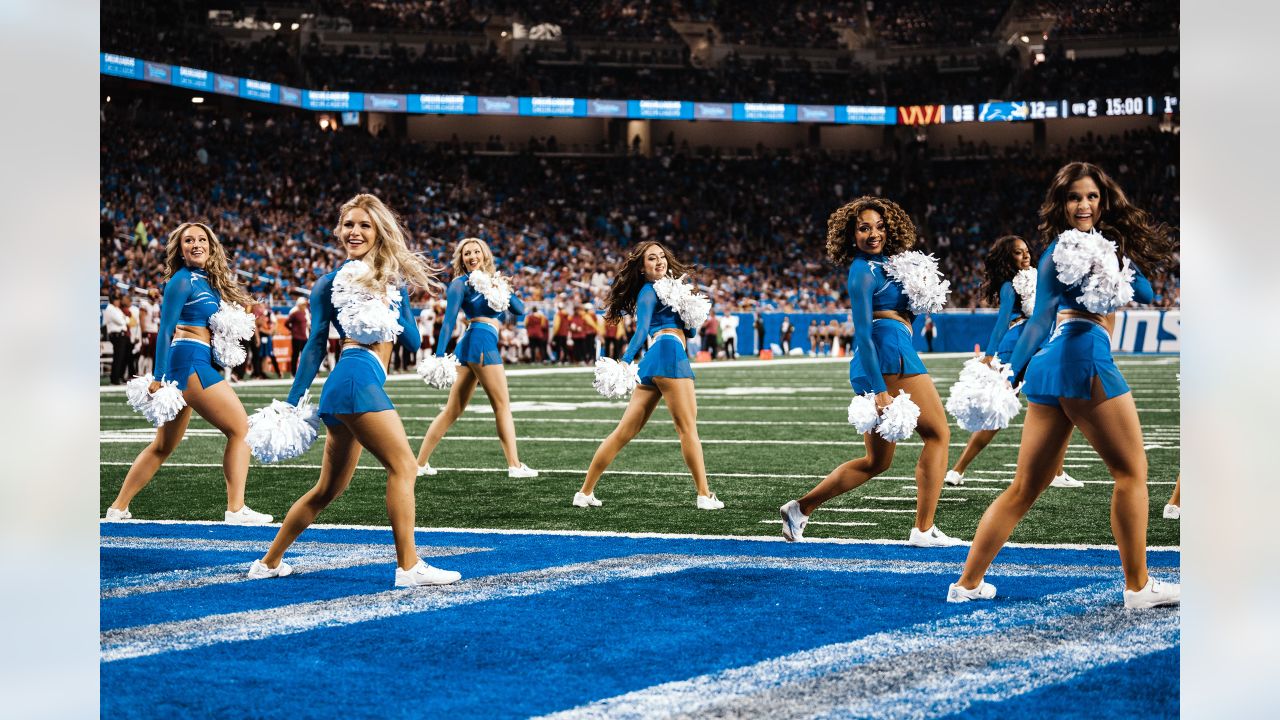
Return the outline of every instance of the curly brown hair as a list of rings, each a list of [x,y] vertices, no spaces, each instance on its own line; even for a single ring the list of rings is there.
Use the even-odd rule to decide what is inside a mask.
[[[1037,230],[1045,247],[1064,231],[1071,228],[1067,217],[1066,200],[1070,186],[1078,180],[1088,177],[1096,183],[1101,193],[1101,216],[1096,226],[1103,236],[1117,243],[1120,254],[1129,258],[1148,274],[1167,263],[1174,244],[1170,236],[1171,227],[1165,222],[1156,223],[1147,212],[1131,204],[1121,187],[1099,167],[1088,162],[1072,162],[1060,168],[1051,182],[1038,213],[1039,222]]]
[[[679,278],[684,275],[689,275],[695,280],[697,271],[693,266],[684,264],[677,260],[668,247],[658,241],[642,241],[631,250],[617,268],[614,279],[605,302],[606,308],[605,321],[617,320],[628,314],[634,314],[639,293],[647,279],[643,271],[645,254],[651,247],[656,246],[663,251],[667,262],[667,276]]]
[[[1004,283],[1012,280],[1019,271],[1013,256],[1014,243],[1020,241],[1027,245],[1028,251],[1031,255],[1031,267],[1036,269],[1037,259],[1031,245],[1018,235],[1007,235],[999,238],[994,242],[985,260],[985,276],[979,290],[979,294],[989,305],[998,306],[1000,290]]]
[[[874,210],[883,217],[886,227],[886,238],[882,254],[887,257],[911,249],[916,242],[916,232],[914,224],[908,214],[897,204],[887,199],[873,196],[862,196],[837,209],[828,219],[828,229],[826,247],[828,257],[838,265],[845,265],[851,262],[857,250],[854,238],[854,229],[858,217],[863,211]]]

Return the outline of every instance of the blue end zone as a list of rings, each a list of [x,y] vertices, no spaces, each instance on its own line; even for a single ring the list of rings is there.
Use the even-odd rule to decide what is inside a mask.
[[[297,718],[318,717],[529,716],[568,710],[626,695],[644,715],[678,693],[680,684],[701,676],[714,702],[732,703],[748,688],[762,713],[786,711],[787,693],[847,673],[854,679],[902,677],[898,686],[918,692],[923,716],[940,714],[928,700],[937,682],[971,671],[975,701],[962,710],[965,717],[1025,715],[1120,717],[1140,708],[1147,717],[1176,717],[1178,680],[1176,611],[1159,610],[1162,637],[1175,646],[1114,660],[1108,637],[1147,632],[1137,621],[1159,617],[1119,610],[1122,584],[1115,551],[1007,548],[988,577],[1000,588],[997,602],[949,604],[942,600],[968,548],[920,549],[896,545],[803,543],[420,531],[419,550],[432,564],[463,572],[463,582],[448,588],[392,589],[394,558],[389,530],[309,529],[287,556],[297,573],[284,579],[248,581],[238,577],[267,548],[276,528],[106,522],[102,526],[102,716],[159,717],[175,714]],[[1091,668],[1086,661],[1020,693],[1007,682],[989,688],[982,670],[1041,657],[1038,629],[1048,627],[1046,642],[1080,642],[1082,656],[1112,657]],[[1176,580],[1177,552],[1150,553],[1149,561],[1158,577]],[[875,684],[849,697],[846,690],[826,698],[836,708],[877,697]],[[797,660],[785,677],[764,663],[786,656]],[[376,610],[382,615],[353,621],[354,615]]]

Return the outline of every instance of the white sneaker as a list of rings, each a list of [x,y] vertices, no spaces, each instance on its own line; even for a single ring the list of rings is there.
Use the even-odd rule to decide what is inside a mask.
[[[428,463],[418,467],[417,474],[418,477],[429,476],[434,476],[438,473],[437,469],[433,468]]]
[[[700,510],[718,510],[724,508],[724,503],[718,500],[714,492],[708,496],[698,495],[696,499],[696,507]]]
[[[963,486],[965,481],[964,475],[953,470],[948,470],[944,478],[944,484],[952,486]]]
[[[1051,487],[1064,488],[1080,488],[1084,487],[1084,483],[1072,477],[1064,471],[1060,474],[1056,476],[1050,484]]]
[[[293,569],[288,563],[281,561],[278,566],[274,568],[270,568],[263,563],[259,558],[252,562],[247,574],[249,579],[262,579],[287,576],[291,574]]]
[[[397,567],[395,575],[395,587],[409,587],[425,585],[444,585],[456,582],[462,577],[459,572],[440,569],[427,564],[421,559],[415,566],[407,571]]]
[[[795,542],[803,539],[803,533],[809,518],[802,511],[797,500],[792,500],[780,507],[783,535],[787,541]]]
[[[934,525],[928,530],[923,532],[914,527],[911,530],[908,544],[920,547],[948,547],[963,544],[964,541],[957,538],[952,538],[946,535]]]
[[[979,586],[971,590],[964,588],[957,583],[950,584],[947,596],[947,602],[952,603],[968,602],[974,600],[990,600],[994,598],[996,594],[996,587],[989,583],[982,581]]]
[[[538,471],[530,468],[526,464],[522,463],[518,466],[513,466],[508,468],[508,478],[533,478],[538,477]]]
[[[127,507],[123,510],[119,510],[112,507],[109,507],[106,512],[105,520],[118,521],[128,520],[132,518],[132,516]]]
[[[588,495],[578,491],[575,495],[572,502],[572,506],[581,508],[592,507],[598,507],[602,506],[602,502],[595,497],[593,492]]]
[[[1163,518],[1175,520],[1180,520],[1180,505],[1165,504],[1163,511]],[[111,519],[110,510],[108,512],[108,519]],[[129,516],[126,510],[126,518]]]
[[[237,512],[227,511],[224,513],[225,523],[237,525],[257,525],[269,523],[273,520],[273,515],[257,512],[245,505]]]
[[[1128,609],[1148,609],[1154,607],[1180,604],[1180,584],[1162,582],[1149,577],[1148,582],[1143,589],[1136,591],[1125,590],[1123,594],[1124,598],[1124,606]]]

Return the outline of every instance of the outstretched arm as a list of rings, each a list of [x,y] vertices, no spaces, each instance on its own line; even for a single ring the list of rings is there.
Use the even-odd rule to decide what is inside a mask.
[[[153,375],[156,380],[170,379],[175,381],[179,378],[166,378],[169,350],[181,312],[191,293],[190,275],[184,272],[170,279],[164,289],[161,314],[158,332]]]
[[[878,353],[872,339],[872,297],[874,290],[874,277],[867,263],[855,261],[848,274],[847,286],[851,304],[851,313],[854,326],[854,348],[864,376],[868,377],[876,394],[887,392],[887,387],[881,374]]]
[[[641,348],[647,337],[649,326],[652,320],[652,316],[656,307],[657,298],[652,286],[646,284],[641,289],[637,299],[635,331],[624,353],[622,362],[630,363]]]
[[[466,276],[459,276],[451,281],[448,287],[446,295],[447,305],[445,314],[441,324],[439,337],[435,352],[438,357],[444,357],[456,323],[458,313],[462,303],[465,290]]]
[[[1001,287],[999,294],[1000,305],[995,325],[985,348],[985,356],[994,356],[1001,340],[1007,332],[1013,309],[1018,301],[1017,295],[1012,286],[1011,282],[1005,282]]]
[[[287,401],[296,406],[302,396],[310,387],[327,352],[329,326],[336,314],[332,304],[332,277],[327,275],[316,282],[312,289],[310,300],[312,312],[312,322],[309,337],[300,354],[297,370]]]

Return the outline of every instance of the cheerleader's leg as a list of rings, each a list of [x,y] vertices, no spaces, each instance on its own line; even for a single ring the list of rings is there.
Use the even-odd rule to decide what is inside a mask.
[[[417,456],[418,466],[427,465],[434,450],[449,429],[456,421],[470,401],[477,385],[477,377],[469,365],[463,365],[458,368],[458,373],[445,406],[432,422],[425,435]]]
[[[868,480],[888,470],[891,466],[896,445],[884,439],[873,431],[863,435],[866,453],[863,457],[844,463],[833,470],[815,487],[798,500],[801,512],[807,516],[827,501],[863,484]]]
[[[689,378],[676,378],[654,377],[654,382],[666,403],[671,414],[680,441],[683,458],[691,472],[698,495],[709,496],[710,492],[706,474],[704,456],[697,427],[697,406],[694,381]]]
[[[503,364],[483,365],[467,364],[485,391],[494,412],[497,433],[508,467],[519,467],[521,463],[518,456],[517,440],[510,403],[508,385]]]
[[[250,451],[245,439],[248,431],[248,417],[240,399],[227,382],[219,382],[206,388],[202,387],[198,377],[193,376],[189,381],[184,397],[195,412],[223,433],[227,439],[222,463],[227,492],[227,511],[238,512],[244,507],[245,490],[250,456]]]
[[[152,479],[157,471],[178,446],[185,434],[192,412],[192,408],[189,404],[182,408],[174,419],[157,428],[156,436],[150,444],[141,451],[132,464],[115,499],[109,507],[124,511],[132,500]],[[195,381],[194,372],[191,381]]]
[[[321,467],[318,482],[291,506],[262,563],[272,569],[278,567],[285,552],[303,531],[313,523],[320,512],[344,493],[351,480],[363,448],[351,430],[343,423],[327,426]]]
[[[395,543],[397,558],[400,569],[409,570],[419,563],[414,536],[416,509],[414,490],[418,468],[400,417],[393,409],[338,416],[353,433],[357,442],[369,450],[378,460],[387,472],[386,505]]]
[[[617,426],[602,442],[594,454],[581,490],[583,495],[592,495],[595,487],[603,473],[626,444],[638,434],[648,421],[662,397],[656,388],[643,385],[636,387],[625,411]]]
[[[950,436],[950,429],[945,410],[933,381],[928,374],[884,375],[890,396],[896,396],[900,390],[908,393],[921,410],[916,429],[923,442],[915,473],[917,488],[916,528],[924,532],[932,528],[946,470]]]

